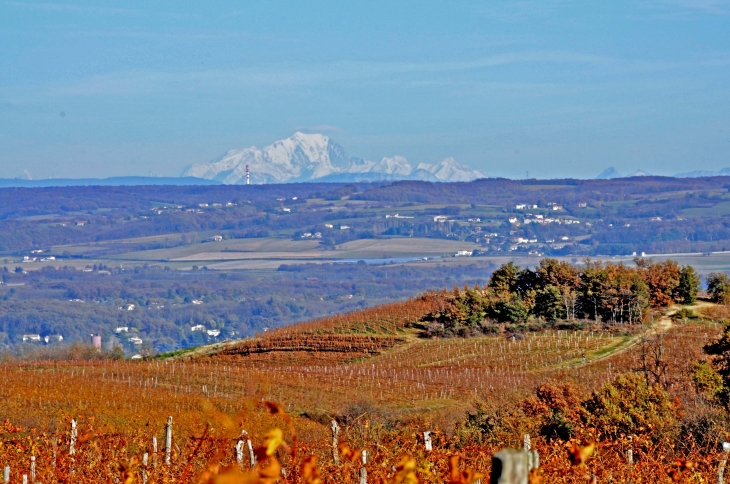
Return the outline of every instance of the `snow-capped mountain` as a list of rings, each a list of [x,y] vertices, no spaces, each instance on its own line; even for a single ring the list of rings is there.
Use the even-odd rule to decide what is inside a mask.
[[[440,181],[469,181],[483,177],[481,173],[465,165],[457,163],[452,157],[435,164],[419,164],[415,167],[403,156],[384,157],[377,162],[348,156],[344,149],[327,136],[320,134],[306,134],[298,132],[292,136],[261,149],[254,147],[231,150],[219,159],[209,163],[191,165],[183,175],[219,181],[226,184],[242,184],[246,182],[246,165],[249,165],[252,184],[265,183],[301,182],[310,180],[331,181],[351,181],[373,179],[410,179]]]
[[[724,168],[718,171],[698,170],[694,171],[681,173],[674,175],[677,178],[697,178],[701,177],[724,176],[730,176],[730,168]]]
[[[600,180],[612,179],[617,178],[622,178],[622,175],[613,167],[609,167],[603,171],[598,175],[597,175],[595,179]]]
[[[642,170],[638,170],[628,175],[623,175],[619,172],[613,167],[609,167],[599,174],[595,179],[598,180],[603,180],[621,178],[639,177],[648,176],[653,176],[653,175]]]

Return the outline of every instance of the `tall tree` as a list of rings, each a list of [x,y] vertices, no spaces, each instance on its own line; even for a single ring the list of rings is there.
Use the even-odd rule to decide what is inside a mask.
[[[696,302],[699,289],[700,279],[693,267],[689,266],[682,266],[680,273],[679,284],[676,290],[675,300],[686,305],[694,304]]]
[[[650,259],[635,258],[634,260],[643,279],[646,284],[649,295],[649,302],[652,307],[662,307],[670,305],[674,303],[677,288],[680,282],[680,268],[676,262],[669,260],[661,262],[654,262]]]
[[[593,261],[586,259],[584,268],[580,275],[580,279],[578,291],[579,297],[578,304],[584,315],[598,321],[601,311],[603,295],[603,288],[606,278],[606,271],[603,265],[600,261]]]
[[[712,301],[717,303],[726,304],[730,303],[730,279],[726,273],[714,272],[707,277],[707,289]]]
[[[570,319],[575,319],[577,296],[577,289],[580,283],[580,274],[578,268],[567,262],[549,258],[542,259],[536,269],[536,273],[540,288],[544,291],[551,287],[556,288],[559,299],[563,307],[563,312],[565,318]],[[550,290],[545,295],[557,293],[554,290]]]

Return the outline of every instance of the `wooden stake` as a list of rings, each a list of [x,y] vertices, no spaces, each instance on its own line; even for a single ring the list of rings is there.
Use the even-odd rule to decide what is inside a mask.
[[[431,432],[429,431],[425,431],[424,433],[423,431],[424,440],[425,450],[429,452],[432,451],[432,444],[431,435],[430,437]]]
[[[250,466],[251,468],[255,467],[256,463],[257,463],[255,454],[252,446],[252,442],[250,438],[246,432],[245,436],[247,445],[249,452]]]
[[[359,484],[367,484],[367,470],[365,466],[367,463],[367,452],[366,450],[362,450],[362,463],[363,467],[361,467],[359,471],[359,475],[360,479]]]
[[[333,458],[335,465],[339,465],[340,463],[338,447],[339,430],[339,426],[334,419],[331,421],[332,441],[332,452]]]
[[[35,456],[31,456],[30,461],[30,474],[31,482],[34,483],[36,482],[36,458]]]
[[[246,444],[246,440],[248,439],[248,435],[246,431],[242,430],[240,438],[236,445],[236,449],[235,452],[236,456],[236,460],[239,466],[239,467],[243,468],[243,462],[244,448]]]
[[[172,442],[172,416],[169,416],[166,427],[166,438],[165,459],[165,463],[170,466],[171,462]]]
[[[69,451],[69,455],[74,455],[75,453],[75,446],[77,438],[77,425],[76,421],[72,419],[71,424],[70,440]]]
[[[146,484],[148,479],[147,470],[149,459],[149,455],[146,451],[143,456],[142,465],[143,463],[142,472],[142,484]]]
[[[5,483],[9,483],[10,481],[10,466],[5,466],[3,472],[3,482]]]
[[[722,442],[723,453],[723,457],[719,465],[718,472],[718,484],[724,484],[724,472],[726,468],[727,464],[728,457],[728,453],[730,453],[730,443],[726,442]]]

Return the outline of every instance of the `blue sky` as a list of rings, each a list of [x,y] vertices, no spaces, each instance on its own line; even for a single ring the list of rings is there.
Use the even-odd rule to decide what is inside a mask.
[[[591,178],[610,165],[627,174],[638,169],[665,175],[697,169],[715,170],[730,166],[730,0],[668,0],[592,2],[564,0],[476,1],[371,1],[121,2],[34,2],[0,0],[0,177],[16,177],[26,169],[36,177],[147,175],[177,176],[191,163],[210,161],[231,148],[266,145],[300,130],[327,133],[354,155],[373,159],[400,154],[415,162],[436,162],[450,155],[490,176],[551,178],[569,176]]]

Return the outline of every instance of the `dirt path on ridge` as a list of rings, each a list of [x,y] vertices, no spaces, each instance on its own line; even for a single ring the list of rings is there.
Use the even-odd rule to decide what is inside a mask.
[[[672,328],[673,324],[672,316],[676,314],[680,309],[685,308],[693,311],[698,309],[716,306],[712,303],[698,300],[695,304],[686,306],[678,305],[673,305],[668,307],[665,313],[648,326],[645,332],[635,335],[598,357],[588,361],[589,364],[607,359],[630,349],[638,344],[644,336],[652,336],[668,332]]]

